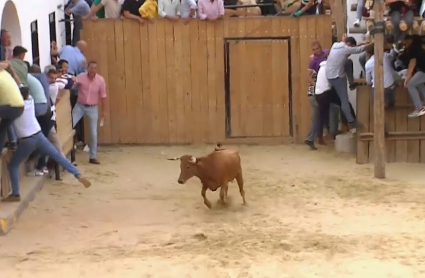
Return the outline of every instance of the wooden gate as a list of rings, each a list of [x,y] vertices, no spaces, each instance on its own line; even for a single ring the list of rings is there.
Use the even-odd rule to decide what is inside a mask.
[[[225,45],[226,59],[226,134],[228,138],[249,137],[292,137],[292,125],[290,120],[291,110],[290,65],[290,45],[289,36],[279,38],[260,38],[226,39]]]

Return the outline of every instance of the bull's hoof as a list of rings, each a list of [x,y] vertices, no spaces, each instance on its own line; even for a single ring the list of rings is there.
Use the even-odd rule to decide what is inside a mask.
[[[210,202],[206,202],[204,203],[210,210],[212,207],[212,206]]]

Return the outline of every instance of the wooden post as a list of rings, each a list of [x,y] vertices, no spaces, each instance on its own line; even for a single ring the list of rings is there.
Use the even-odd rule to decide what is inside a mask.
[[[346,7],[342,2],[347,0],[330,0],[330,4],[332,16],[335,22],[336,32],[338,41],[342,39],[343,34],[347,34],[347,22],[344,17],[347,13],[346,8],[344,13],[344,7]]]
[[[384,98],[384,83],[383,72],[384,38],[385,25],[384,20],[384,5],[383,0],[376,0],[374,4],[374,10],[375,26],[373,31],[374,35],[374,57],[375,61],[374,78],[374,172],[375,178],[381,179],[385,178],[385,152],[386,148],[385,143],[385,121]]]

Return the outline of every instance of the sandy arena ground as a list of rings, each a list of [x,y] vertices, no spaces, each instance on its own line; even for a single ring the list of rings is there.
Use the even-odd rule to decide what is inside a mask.
[[[317,152],[309,151],[303,146],[240,146],[248,206],[243,206],[236,183],[229,184],[230,205],[226,208],[217,203],[218,192],[206,192],[213,205],[212,211],[205,208],[200,194],[201,186],[196,178],[183,185],[178,185],[179,163],[164,158],[190,153],[197,155],[205,154],[212,150],[212,146],[195,147],[119,147],[101,148],[99,156],[102,166],[87,165],[87,153],[79,153],[79,166],[93,182],[91,189],[84,189],[68,173],[61,182],[50,181],[26,210],[15,228],[6,236],[0,238],[0,276],[6,278],[24,277],[39,278],[102,278],[121,277],[186,278],[248,278],[252,277],[289,278],[321,277],[326,278],[364,278],[425,277],[425,194],[423,165],[392,164],[387,167],[388,179],[384,181],[373,180],[371,166],[357,166],[352,157],[333,153],[323,149]]]

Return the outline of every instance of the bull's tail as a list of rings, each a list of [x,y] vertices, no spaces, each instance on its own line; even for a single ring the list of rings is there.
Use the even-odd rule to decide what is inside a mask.
[[[222,149],[222,144],[221,143],[217,143],[216,148],[215,146],[215,151],[220,151],[225,149],[223,147]]]

